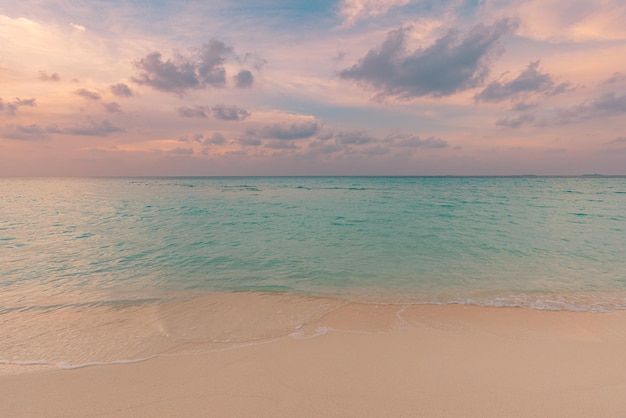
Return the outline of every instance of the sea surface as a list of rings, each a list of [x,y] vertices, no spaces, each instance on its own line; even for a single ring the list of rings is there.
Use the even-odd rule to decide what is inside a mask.
[[[288,334],[346,301],[380,304],[468,304],[486,306],[512,306],[530,309],[605,312],[626,309],[626,177],[531,177],[341,177],[121,178],[0,178],[0,363],[11,365],[51,364],[69,367],[106,362],[132,361],[207,343],[243,342]],[[261,321],[274,321],[267,331]]]

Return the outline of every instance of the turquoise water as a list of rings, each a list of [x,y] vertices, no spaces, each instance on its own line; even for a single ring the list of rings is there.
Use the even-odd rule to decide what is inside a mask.
[[[0,288],[3,292],[0,310],[34,308],[36,304],[115,303],[140,299],[158,299],[174,291],[283,291],[361,299],[424,303],[466,303],[521,306],[546,309],[607,310],[626,308],[626,178],[384,178],[130,178],[0,179]],[[29,302],[29,289],[37,289],[37,298]]]
[[[514,306],[529,309],[605,312],[626,309],[626,178],[583,177],[441,178],[328,178],[70,178],[0,179],[0,364],[21,365],[43,364],[72,367],[98,363],[135,361],[158,355],[214,349],[228,343],[246,343],[302,333],[305,328],[347,301],[392,304],[469,304],[485,306]]]

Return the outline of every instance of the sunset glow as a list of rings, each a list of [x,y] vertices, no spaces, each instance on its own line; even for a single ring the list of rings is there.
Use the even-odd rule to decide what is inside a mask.
[[[626,174],[626,5],[620,0],[593,2],[554,0],[486,0],[476,1],[346,0],[299,2],[281,0],[243,1],[63,1],[39,0],[24,2],[0,0],[0,176],[77,175],[393,175]]]

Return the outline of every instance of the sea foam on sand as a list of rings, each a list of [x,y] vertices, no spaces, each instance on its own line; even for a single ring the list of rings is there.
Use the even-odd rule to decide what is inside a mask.
[[[246,308],[263,305],[266,312],[277,312],[286,320],[282,329],[289,333],[260,330],[267,338],[249,339],[244,343],[228,343],[224,350],[213,348],[192,354],[189,345],[179,352],[131,364],[111,364],[67,370],[56,369],[0,375],[0,416],[155,416],[284,417],[477,416],[621,417],[626,412],[626,310],[605,313],[528,310],[524,309],[451,305],[390,305],[323,301],[326,311],[318,310],[310,300],[300,300],[309,316],[291,328],[298,313],[287,310],[290,305],[280,298],[264,297],[261,305],[252,303],[244,297],[236,310],[243,313]]]

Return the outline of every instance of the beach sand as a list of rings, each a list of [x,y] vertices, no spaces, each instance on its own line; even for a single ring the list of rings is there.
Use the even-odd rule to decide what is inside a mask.
[[[0,417],[158,417],[162,416],[199,417],[609,417],[626,417],[626,311],[605,313],[549,311],[452,305],[428,305],[404,306],[346,303],[293,334],[237,347],[233,346],[196,354],[162,356],[138,363],[95,366],[69,370],[50,369],[6,373],[0,376]]]

